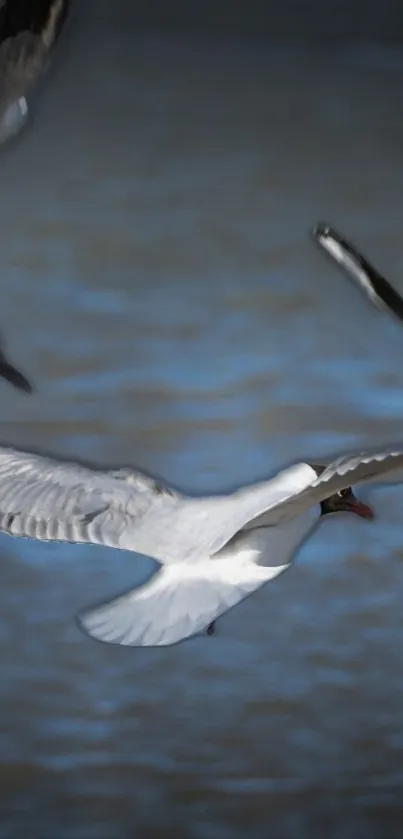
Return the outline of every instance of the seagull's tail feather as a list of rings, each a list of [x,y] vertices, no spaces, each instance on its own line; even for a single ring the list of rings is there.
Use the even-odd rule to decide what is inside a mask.
[[[100,641],[128,646],[164,646],[174,644],[206,629],[208,625],[265,583],[283,571],[289,565],[270,568],[257,566],[253,564],[238,565],[233,559],[209,560],[195,564],[175,564],[161,568],[149,582],[109,602],[78,615],[79,625],[91,636]]]

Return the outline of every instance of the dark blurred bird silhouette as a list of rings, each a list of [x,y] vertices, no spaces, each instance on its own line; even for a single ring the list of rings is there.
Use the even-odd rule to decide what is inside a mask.
[[[361,290],[373,305],[381,311],[385,311],[392,314],[401,321],[403,321],[403,298],[389,281],[378,271],[355,245],[333,227],[326,223],[319,223],[312,229],[312,235],[321,248],[327,253],[336,264],[340,266],[357,287]]]
[[[28,380],[8,359],[4,351],[4,346],[0,346],[0,377],[12,384],[15,388],[23,391],[29,394],[33,393],[33,388]]]
[[[70,0],[0,0],[0,143],[3,143],[19,132],[26,121],[29,111],[26,97],[46,68],[53,48],[59,36],[69,8]]]

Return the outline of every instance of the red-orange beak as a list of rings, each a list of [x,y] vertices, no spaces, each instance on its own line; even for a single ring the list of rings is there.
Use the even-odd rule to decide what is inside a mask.
[[[354,513],[359,516],[368,519],[372,520],[375,516],[374,512],[371,507],[365,504],[355,497],[351,498],[353,499],[348,499],[346,505],[346,509],[350,512]]]

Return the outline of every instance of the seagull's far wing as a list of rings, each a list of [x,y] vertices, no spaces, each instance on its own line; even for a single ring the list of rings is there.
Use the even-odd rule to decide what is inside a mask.
[[[341,456],[330,463],[311,485],[285,503],[282,510],[284,520],[290,519],[312,505],[317,504],[334,494],[348,487],[363,483],[403,483],[403,448],[396,448],[379,451],[367,451]]]
[[[90,542],[116,547],[125,547],[123,535],[135,529],[137,522],[147,515],[154,505],[162,510],[167,502],[174,504],[179,495],[157,483],[154,479],[132,469],[110,470],[101,471],[75,463],[61,461],[40,455],[22,452],[12,448],[0,448],[0,530],[12,535],[30,537],[45,541]]]
[[[328,465],[312,486],[312,493],[317,497],[325,498],[347,487],[362,483],[372,482],[397,483],[403,482],[403,449],[393,448],[380,451],[366,451],[339,457]]]

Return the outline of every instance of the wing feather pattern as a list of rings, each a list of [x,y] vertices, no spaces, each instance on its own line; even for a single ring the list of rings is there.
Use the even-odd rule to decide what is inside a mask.
[[[370,482],[387,484],[396,483],[403,483],[403,448],[392,447],[388,449],[367,451],[344,455],[329,463],[318,477],[314,480],[310,486],[298,493],[288,500],[279,508],[273,509],[273,524],[289,520],[314,504],[317,504],[334,494],[348,487]]]
[[[78,463],[58,461],[41,455],[22,452],[11,448],[0,448],[0,530],[12,535],[30,537],[46,541],[91,542],[120,548],[120,538],[125,529],[134,527],[137,519],[145,515],[154,503],[162,506],[166,499],[174,499],[174,493],[160,486],[151,478],[133,470],[96,470]]]

